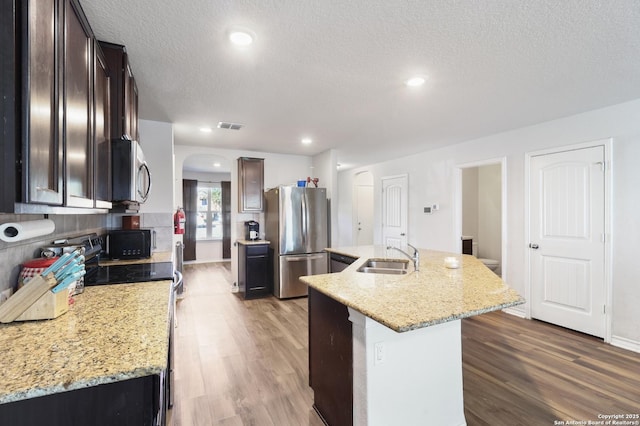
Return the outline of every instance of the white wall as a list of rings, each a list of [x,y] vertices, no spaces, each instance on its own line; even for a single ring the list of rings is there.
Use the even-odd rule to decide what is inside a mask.
[[[214,182],[231,181],[231,174],[227,172],[223,173],[215,173],[184,171],[181,173],[183,174],[182,179],[188,179],[197,180],[203,182]],[[178,201],[179,205],[182,202]]]
[[[318,187],[323,187],[327,189],[327,195],[329,207],[329,218],[330,224],[336,223],[337,217],[337,202],[335,208],[332,201],[338,194],[337,150],[328,150],[317,155],[312,158],[312,178],[316,177],[319,178]],[[337,228],[330,226],[330,242],[337,238]]]
[[[260,223],[262,235],[264,232],[264,214],[247,214],[238,212],[238,193],[237,164],[236,159],[240,157],[247,157],[264,158],[264,164],[265,190],[280,185],[295,185],[297,181],[311,175],[312,171],[312,158],[307,156],[279,154],[203,147],[182,145],[175,145],[175,175],[174,188],[176,200],[182,200],[182,170],[185,159],[192,155],[215,155],[229,160],[231,164],[231,242],[244,238],[244,222],[248,220],[255,220]],[[231,270],[232,276],[237,278],[237,250],[232,246],[231,255]]]
[[[478,238],[478,220],[479,216],[478,209],[478,167],[470,167],[462,169],[462,235],[471,237]]]
[[[640,288],[637,282],[640,275],[640,267],[635,250],[640,232],[638,217],[640,202],[637,189],[640,185],[640,168],[637,163],[640,158],[640,100],[629,102],[495,135],[416,155],[360,168],[339,172],[338,179],[340,187],[338,221],[339,245],[350,245],[352,236],[351,203],[352,181],[357,172],[368,170],[374,174],[376,189],[380,187],[381,176],[409,173],[409,240],[421,247],[455,252],[458,246],[456,231],[455,179],[454,171],[458,165],[505,157],[506,164],[507,215],[506,219],[507,263],[505,281],[519,292],[525,295],[525,269],[528,250],[525,238],[525,153],[533,151],[609,138],[613,138],[613,156],[612,231],[613,259],[612,263],[613,289],[613,338],[628,341],[640,348]],[[380,242],[380,190],[375,190],[376,241]],[[422,213],[423,204],[440,203],[440,211],[429,216]]]
[[[176,206],[172,189],[174,180],[174,164],[173,125],[169,123],[145,120],[139,120],[140,143],[142,148],[152,176],[152,186],[148,200],[141,206],[140,213],[158,213],[162,212],[173,213]]]
[[[150,170],[152,181],[152,185],[148,199],[140,208],[141,227],[154,229],[156,235],[154,251],[173,251],[176,238],[173,233],[173,215],[176,205],[173,190],[174,173],[173,132],[173,125],[170,123],[146,120],[139,120],[140,143]],[[110,215],[110,227],[117,227],[121,226],[118,215]]]
[[[494,259],[500,261],[502,256],[501,251],[502,238],[501,237],[501,227],[502,223],[501,218],[501,164],[482,166],[478,168],[478,231],[477,235],[478,249],[478,257],[483,258]]]

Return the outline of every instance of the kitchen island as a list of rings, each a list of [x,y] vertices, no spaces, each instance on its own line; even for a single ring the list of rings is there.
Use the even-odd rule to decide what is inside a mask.
[[[75,301],[68,312],[53,320],[12,323],[0,326],[0,358],[2,362],[2,373],[0,377],[0,424],[38,424],[39,419],[46,418],[49,425],[64,424],[153,424],[148,419],[156,416],[164,404],[163,388],[168,365],[169,338],[172,310],[172,280],[129,284],[120,284],[87,287],[83,293],[74,297]],[[131,410],[135,413],[128,419],[126,413]]]
[[[364,246],[326,249],[331,252],[359,259],[341,273],[310,276],[301,279],[309,285],[309,344],[310,384],[314,391],[314,407],[328,424],[383,425],[392,424],[415,425],[433,424],[442,425],[465,425],[462,382],[461,319],[525,303],[518,294],[474,257],[420,249],[421,268],[414,272],[412,262],[406,275],[365,273],[357,271],[369,258],[407,260],[401,253],[381,246]],[[445,268],[444,258],[455,255],[461,262],[458,269]]]

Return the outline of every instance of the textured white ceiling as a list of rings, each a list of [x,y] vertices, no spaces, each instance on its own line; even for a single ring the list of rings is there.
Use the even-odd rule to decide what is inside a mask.
[[[640,98],[640,0],[403,0],[271,0],[80,0],[98,39],[126,45],[140,91],[140,118],[174,123],[176,144],[312,155],[334,147],[338,150],[340,162],[349,166],[371,163]],[[257,39],[249,49],[239,50],[227,44],[226,34],[234,25],[252,29]],[[405,87],[402,81],[417,73],[429,75],[426,85],[416,91]],[[245,124],[241,131],[214,129],[219,120]],[[314,143],[304,147],[299,140],[307,135]],[[197,129],[206,125],[215,130],[205,135]]]

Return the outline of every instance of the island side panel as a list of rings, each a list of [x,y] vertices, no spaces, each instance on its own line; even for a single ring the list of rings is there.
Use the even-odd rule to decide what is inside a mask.
[[[328,425],[351,425],[353,420],[353,367],[352,344],[352,324],[349,320],[349,314],[346,306],[310,287],[308,299],[309,307],[309,375],[310,385],[314,392],[314,408]]]
[[[353,424],[357,426],[381,426],[393,424],[411,426],[415,425],[466,426],[464,414],[462,364],[461,324],[460,319],[403,333],[396,332],[349,307],[350,320],[353,324],[353,397],[354,411]]]

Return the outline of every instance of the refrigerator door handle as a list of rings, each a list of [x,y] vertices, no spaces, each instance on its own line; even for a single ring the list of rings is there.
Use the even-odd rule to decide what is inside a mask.
[[[322,255],[306,256],[295,257],[287,256],[285,261],[290,262],[306,261],[313,260],[319,260],[324,258],[324,254],[320,254]]]
[[[303,190],[301,200],[301,213],[302,235],[302,242],[305,249],[307,246],[308,218],[308,209],[307,196],[306,191]]]

